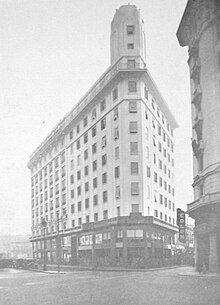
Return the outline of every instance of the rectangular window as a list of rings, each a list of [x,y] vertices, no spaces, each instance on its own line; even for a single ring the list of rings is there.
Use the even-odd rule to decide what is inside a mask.
[[[114,130],[114,138],[115,140],[119,139],[119,129],[117,126]]]
[[[93,196],[93,205],[96,206],[97,206],[98,202],[98,195],[97,194]]]
[[[118,205],[117,210],[117,216],[120,216],[120,207]]]
[[[106,102],[104,99],[100,104],[100,108],[101,112],[105,110],[106,108]]]
[[[77,135],[80,131],[80,125],[78,124],[76,128],[77,132]]]
[[[163,196],[164,195],[160,194],[160,204],[163,204]]]
[[[94,155],[97,151],[97,143],[94,143],[92,146],[92,152]]]
[[[132,43],[128,43],[127,46],[128,49],[134,49],[134,44]]]
[[[89,223],[90,222],[90,218],[89,215],[86,215],[86,223]]]
[[[154,216],[157,217],[158,217],[158,211],[156,210],[154,210]]]
[[[88,209],[89,207],[89,198],[86,198],[85,201],[85,208]]]
[[[135,101],[130,101],[129,104],[129,113],[137,113],[137,102]]]
[[[84,136],[84,143],[85,145],[88,141],[88,133],[85,133]]]
[[[83,125],[85,128],[88,124],[88,117],[86,117],[88,116],[84,117],[83,121]]]
[[[84,186],[85,188],[85,192],[89,191],[89,182],[86,182]]]
[[[74,190],[71,190],[71,198],[74,198]]]
[[[106,125],[106,118],[103,118],[101,121],[101,130],[105,129]]]
[[[92,128],[92,137],[96,136],[96,126],[95,124]]]
[[[139,183],[137,182],[132,182],[131,185],[131,195],[139,195]]]
[[[137,91],[137,85],[136,81],[128,81],[128,92],[131,93],[136,93]]]
[[[104,191],[103,194],[103,200],[104,204],[106,201],[107,203],[108,197],[107,191]]]
[[[97,169],[97,160],[95,160],[94,162],[93,160],[92,167],[93,167],[93,171],[96,171]]]
[[[77,194],[78,196],[81,195],[81,186],[78,186],[77,189]]]
[[[94,213],[94,222],[97,222],[98,220],[98,213]]]
[[[138,143],[136,142],[130,142],[130,154],[133,155],[137,155],[138,153]]]
[[[106,136],[102,137],[102,148],[105,148],[107,144]]]
[[[119,158],[119,147],[115,147],[115,160],[118,160]]]
[[[148,101],[148,91],[146,87],[145,88],[144,90],[146,91],[144,91],[145,95],[145,97]]]
[[[81,174],[80,170],[78,171],[77,172],[77,180],[80,180],[81,178]]]
[[[136,61],[133,59],[128,59],[127,63],[128,69],[134,69],[136,65]]]
[[[75,211],[74,204],[72,204],[71,207],[71,213],[74,213]]]
[[[120,199],[120,186],[116,186],[115,193],[115,195],[116,199]]]
[[[130,165],[131,175],[138,175],[138,162],[131,162]]]
[[[113,101],[115,101],[118,97],[118,88],[117,87],[113,90],[112,95]]]
[[[96,118],[96,108],[94,108],[92,112],[92,120],[95,120]]]
[[[78,218],[78,226],[81,226],[82,224],[82,218]]]
[[[105,154],[106,155],[102,155],[102,166],[105,166],[107,162],[107,155]]]
[[[102,183],[105,184],[107,183],[107,173],[103,173],[102,176]]]
[[[134,25],[127,25],[127,35],[133,35],[134,33]]]
[[[70,131],[69,136],[70,140],[74,139],[73,138],[73,131]]]
[[[76,143],[76,146],[78,150],[80,147],[80,139],[78,139]]]
[[[138,132],[137,121],[132,121],[130,122],[129,123],[129,129],[130,133],[137,133]]]
[[[115,122],[118,118],[118,108],[115,108],[114,111],[114,120]]]
[[[155,171],[154,173],[154,182],[157,183],[158,179],[157,173]]]
[[[151,174],[151,170],[149,166],[147,166],[147,177],[150,178]]]
[[[85,166],[84,169],[84,175],[87,176],[89,171],[89,170],[88,166]]]
[[[93,188],[97,188],[97,177],[96,177],[94,178],[93,179]]]
[[[120,176],[120,167],[118,166],[116,167],[115,168],[115,178],[119,178]]]
[[[88,158],[88,150],[87,148],[84,152],[84,160],[87,160]]]

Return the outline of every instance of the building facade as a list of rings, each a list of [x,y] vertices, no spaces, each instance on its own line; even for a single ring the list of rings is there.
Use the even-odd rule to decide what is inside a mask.
[[[159,92],[146,67],[145,35],[139,10],[133,5],[126,5],[117,9],[111,25],[111,65],[73,109],[63,119],[40,145],[31,156],[28,165],[31,171],[32,205],[32,241],[34,257],[42,258],[45,249],[48,261],[77,264],[132,264],[153,265],[171,263],[174,235],[177,231],[174,180],[174,137],[173,132],[177,124],[166,103]],[[46,220],[42,228],[42,217]]]
[[[195,253],[197,265],[204,264],[211,271],[215,271],[219,269],[220,265],[220,103],[220,1],[206,0],[201,1],[197,0],[192,1],[190,0],[187,5],[178,30],[177,35],[180,45],[189,47],[189,58],[188,62],[190,71],[191,91],[192,115],[192,140],[194,172],[194,180],[193,184],[194,192],[194,201],[188,205],[188,214],[195,219]]]

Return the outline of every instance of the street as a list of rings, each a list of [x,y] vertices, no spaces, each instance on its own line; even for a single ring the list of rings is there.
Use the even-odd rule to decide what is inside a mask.
[[[202,276],[198,276],[187,274],[189,267],[181,267],[181,268],[143,272],[83,271],[75,271],[58,274],[53,274],[20,270],[6,269],[0,270],[0,305],[71,305],[83,304],[100,305],[150,305],[154,304],[159,305],[183,305],[187,304],[194,305],[209,305],[220,304],[220,277]]]

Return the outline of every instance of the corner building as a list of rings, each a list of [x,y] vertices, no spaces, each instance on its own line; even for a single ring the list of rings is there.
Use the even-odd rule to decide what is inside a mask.
[[[111,25],[111,65],[79,102],[62,120],[41,144],[31,156],[28,166],[31,171],[32,195],[32,241],[34,257],[42,259],[44,249],[48,261],[74,264],[156,266],[174,263],[174,236],[177,231],[175,215],[174,164],[174,143],[173,132],[177,124],[166,103],[159,92],[146,67],[145,35],[139,10],[133,5],[127,5],[119,8],[116,12]],[[42,218],[46,219],[46,228],[41,227]]]
[[[219,104],[220,100],[220,1],[208,0],[201,1],[197,0],[191,1],[188,2],[179,27],[177,35],[180,45],[189,47],[189,57],[188,61],[190,73],[192,113],[192,139],[194,174],[194,180],[193,184],[194,192],[194,201],[188,204],[188,212],[191,217],[195,219],[195,254],[197,266],[205,263],[208,270],[216,272],[220,266],[220,108]]]

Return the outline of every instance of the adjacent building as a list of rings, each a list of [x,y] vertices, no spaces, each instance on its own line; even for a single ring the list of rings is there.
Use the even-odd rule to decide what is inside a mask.
[[[172,263],[174,236],[177,231],[176,218],[174,177],[174,130],[178,125],[146,68],[146,58],[144,24],[139,11],[134,5],[124,5],[117,9],[111,25],[111,65],[78,103],[61,121],[33,153],[28,164],[31,171],[32,239],[34,258],[42,258],[45,250],[47,261],[77,264],[121,264],[125,266],[130,264],[155,265]]]
[[[195,219],[195,253],[197,265],[205,264],[210,271],[217,271],[220,266],[220,1],[216,0],[189,0],[182,18],[177,34],[180,45],[189,47],[189,57],[188,61],[190,73],[191,89],[192,117],[192,142],[194,166],[194,180],[193,184],[194,192],[194,201],[188,205],[188,214]]]

